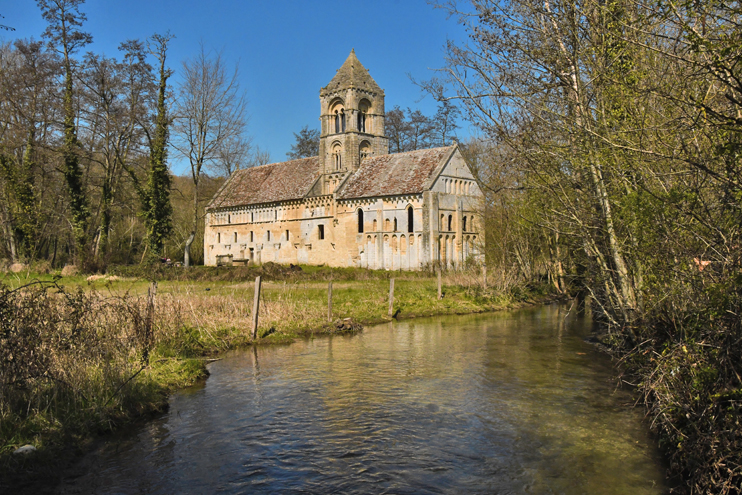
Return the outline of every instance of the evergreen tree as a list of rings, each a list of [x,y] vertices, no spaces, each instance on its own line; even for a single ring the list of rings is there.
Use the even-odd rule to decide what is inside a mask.
[[[286,153],[287,157],[292,160],[295,159],[318,156],[319,152],[320,132],[316,129],[310,129],[308,125],[302,128],[298,134],[294,133],[296,141],[291,147],[291,151]]]

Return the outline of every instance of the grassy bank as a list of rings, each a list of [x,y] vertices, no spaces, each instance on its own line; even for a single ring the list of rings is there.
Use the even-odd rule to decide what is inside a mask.
[[[40,460],[46,462],[63,448],[79,445],[101,433],[111,431],[143,415],[164,409],[169,392],[203,378],[208,357],[241,345],[288,342],[300,336],[344,331],[328,321],[327,292],[329,279],[333,281],[333,321],[348,318],[363,325],[388,320],[390,276],[395,278],[394,314],[399,318],[443,314],[461,314],[513,307],[546,295],[536,290],[498,284],[485,287],[476,271],[443,274],[443,299],[437,299],[437,280],[431,273],[399,273],[307,267],[301,268],[267,264],[259,268],[193,268],[188,270],[158,267],[141,273],[138,268],[120,268],[111,275],[60,277],[56,274],[5,273],[0,280],[0,327],[2,331],[0,393],[0,465],[4,474],[16,472]],[[251,339],[254,276],[263,276],[257,343]],[[13,450],[28,443],[39,449],[30,456],[12,455]],[[156,296],[148,298],[151,279],[158,279]]]

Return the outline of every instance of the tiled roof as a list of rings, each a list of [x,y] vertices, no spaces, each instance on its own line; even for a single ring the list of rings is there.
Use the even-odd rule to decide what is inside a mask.
[[[366,68],[360,63],[355,54],[353,49],[350,54],[328,85],[321,89],[320,97],[335,91],[352,87],[369,91],[375,93],[383,94],[383,90],[378,85],[370,75]]]
[[[218,208],[257,204],[304,198],[320,174],[318,156],[264,165],[236,171],[214,197],[207,208]]]
[[[456,145],[445,147],[401,153],[376,156],[365,159],[358,170],[347,181],[338,194],[338,199],[346,199],[423,193],[425,188],[430,187],[429,183],[438,167],[448,160]]]

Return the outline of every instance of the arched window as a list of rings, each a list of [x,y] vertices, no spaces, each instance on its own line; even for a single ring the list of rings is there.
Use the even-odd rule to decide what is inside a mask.
[[[359,153],[361,162],[372,154],[371,149],[371,147],[368,141],[363,141],[365,142],[362,142],[359,148]]]
[[[407,208],[408,218],[408,232],[413,232],[414,230],[414,213],[413,208],[414,207],[410,206]]]
[[[357,211],[358,219],[358,233],[363,233],[364,231],[364,225],[363,210],[359,208]]]
[[[370,108],[370,104],[367,100],[363,99],[359,104],[359,109],[357,117],[357,127],[359,132],[367,132],[367,125],[366,118]]]
[[[237,232],[234,232],[234,241],[232,242],[237,243],[238,238],[237,237]]]
[[[339,143],[335,143],[332,148],[333,162],[334,170],[338,171],[342,169],[342,148]]]
[[[397,218],[395,217],[393,221],[393,230],[395,233],[398,229]]]
[[[341,98],[336,98],[329,104],[330,126],[330,132],[334,131],[335,133],[339,133],[345,131],[345,124],[344,103]]]
[[[465,215],[462,220],[462,231],[466,231],[467,229],[467,218]]]
[[[271,239],[271,232],[269,231],[267,231],[267,241],[270,241]]]
[[[440,216],[439,230],[443,230],[444,224],[444,216],[442,213]]]
[[[373,231],[376,232],[378,228],[377,221],[375,218],[373,221]]]
[[[448,231],[452,231],[452,215],[449,215],[448,218]]]
[[[217,243],[221,243],[221,234],[219,233],[217,233]]]
[[[231,215],[229,214],[227,215],[228,223],[231,223]]]
[[[390,221],[387,217],[384,222],[384,229],[385,231],[389,231],[390,229]]]

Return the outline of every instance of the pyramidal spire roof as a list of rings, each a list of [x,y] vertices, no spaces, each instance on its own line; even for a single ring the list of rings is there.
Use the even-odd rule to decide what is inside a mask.
[[[348,57],[328,85],[321,89],[320,95],[325,95],[336,91],[353,87],[371,92],[383,94],[383,90],[378,85],[370,75],[366,68],[360,62],[356,56],[354,49],[352,49]]]

